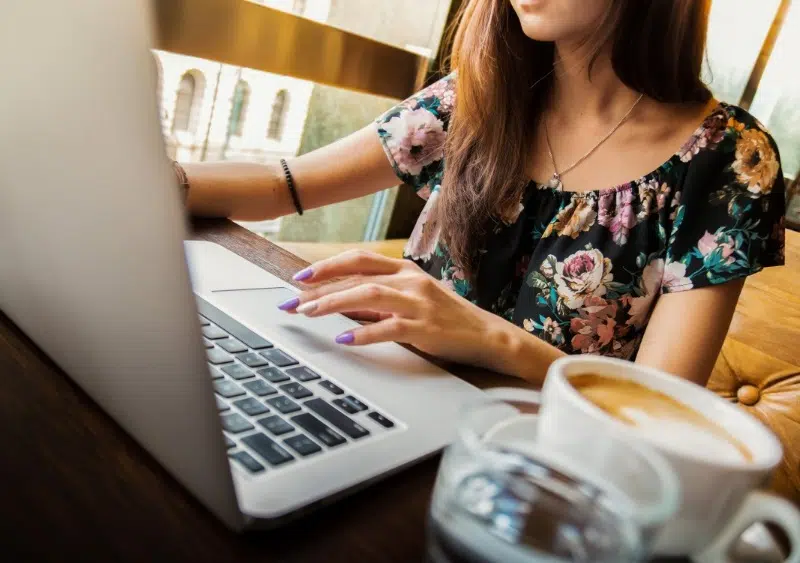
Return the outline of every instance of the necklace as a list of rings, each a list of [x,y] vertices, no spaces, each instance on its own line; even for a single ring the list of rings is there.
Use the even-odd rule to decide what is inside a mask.
[[[554,171],[553,175],[546,185],[558,191],[563,191],[564,188],[562,180],[562,176],[572,170],[586,159],[592,154],[620,128],[626,121],[643,97],[641,93],[629,110],[611,130],[585,154],[569,166],[565,168],[559,173],[551,146],[547,125],[547,119],[543,120],[548,153],[553,166]]]

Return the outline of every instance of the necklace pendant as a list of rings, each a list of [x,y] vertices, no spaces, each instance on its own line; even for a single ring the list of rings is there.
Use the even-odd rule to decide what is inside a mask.
[[[547,186],[558,191],[563,191],[563,184],[561,180],[560,176],[556,171],[548,182]]]

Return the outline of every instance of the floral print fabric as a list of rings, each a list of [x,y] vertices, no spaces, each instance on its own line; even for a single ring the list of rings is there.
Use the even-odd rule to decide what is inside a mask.
[[[567,353],[591,353],[633,359],[659,295],[723,283],[755,273],[768,266],[783,264],[785,192],[777,146],[761,124],[743,109],[721,102],[680,149],[655,171],[623,185],[584,193],[560,192],[531,181],[518,206],[493,219],[495,226],[486,239],[475,283],[470,283],[453,263],[440,239],[440,227],[433,219],[445,168],[444,147],[451,113],[456,100],[453,76],[447,77],[388,111],[376,121],[378,134],[397,176],[427,201],[406,247],[405,255],[460,295],[516,324]]]

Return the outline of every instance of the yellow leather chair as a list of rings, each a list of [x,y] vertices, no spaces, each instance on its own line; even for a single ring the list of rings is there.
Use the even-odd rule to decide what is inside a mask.
[[[737,403],[772,429],[782,442],[784,449],[784,460],[774,476],[771,488],[800,506],[800,233],[787,230],[786,267],[768,269],[748,279],[738,304],[729,332],[707,387],[723,397]]]

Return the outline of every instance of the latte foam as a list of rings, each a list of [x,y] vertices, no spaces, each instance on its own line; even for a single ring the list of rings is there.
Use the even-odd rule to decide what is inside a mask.
[[[706,457],[714,461],[739,462],[750,462],[753,458],[752,452],[739,440],[724,428],[701,413],[667,394],[640,384],[634,381],[595,374],[582,374],[569,377],[569,381],[578,392],[589,401],[616,419],[642,430],[655,442],[666,447],[689,455]]]

